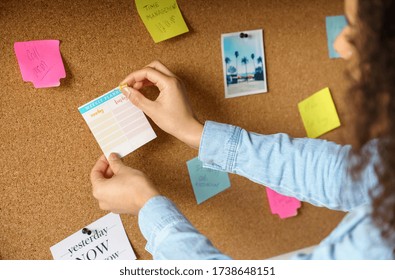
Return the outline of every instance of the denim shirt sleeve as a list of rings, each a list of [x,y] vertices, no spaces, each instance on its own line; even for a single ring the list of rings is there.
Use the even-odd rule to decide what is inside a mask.
[[[360,183],[353,182],[348,171],[348,157],[352,146],[342,146],[325,140],[304,138],[292,138],[285,134],[263,135],[252,133],[235,126],[207,121],[205,125],[200,145],[199,158],[203,163],[204,167],[241,175],[255,182],[271,188],[281,194],[294,197],[300,200],[305,201],[317,206],[323,206],[332,209],[348,211],[369,201],[369,189],[376,184],[373,165],[369,165],[363,173]]]
[[[156,196],[147,201],[139,213],[138,219],[140,230],[147,241],[146,250],[151,253],[154,259],[208,259],[230,259],[229,257],[219,252],[204,235],[198,232],[194,226],[190,223],[170,200],[162,196]]]
[[[200,146],[199,157],[206,167],[242,175],[257,183],[273,188],[277,192],[320,206],[347,211],[356,208],[335,230],[332,234],[321,243],[312,254],[293,256],[297,259],[376,258],[386,258],[390,256],[381,241],[379,233],[369,218],[368,205],[369,198],[368,190],[377,184],[373,164],[368,165],[358,184],[353,182],[347,174],[347,161],[351,146],[342,146],[322,140],[312,139],[294,139],[285,134],[278,134],[266,136],[248,132],[238,127],[206,121]],[[231,259],[216,249],[206,237],[199,233],[181,213],[171,201],[162,196],[157,196],[150,199],[140,211],[138,217],[140,229],[147,242],[146,250],[152,254],[154,259]],[[365,234],[370,231],[370,235]]]

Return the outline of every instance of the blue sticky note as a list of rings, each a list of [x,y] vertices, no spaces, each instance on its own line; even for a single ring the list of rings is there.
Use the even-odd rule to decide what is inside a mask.
[[[187,164],[188,169],[195,196],[198,204],[199,204],[230,187],[230,182],[228,174],[225,172],[218,171],[203,167],[202,162],[197,158],[188,161]]]
[[[329,53],[329,57],[332,58],[340,58],[340,56],[335,50],[333,46],[333,45],[335,41],[338,36],[347,25],[347,22],[345,16],[340,15],[342,16],[330,16],[326,17],[326,24],[327,38]]]

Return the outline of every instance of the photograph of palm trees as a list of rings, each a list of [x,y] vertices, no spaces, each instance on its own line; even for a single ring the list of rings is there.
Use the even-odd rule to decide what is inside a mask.
[[[247,95],[267,92],[267,85],[263,38],[263,31],[261,30],[254,30],[231,33],[223,34],[221,36],[221,43],[223,59],[225,98],[228,98]]]

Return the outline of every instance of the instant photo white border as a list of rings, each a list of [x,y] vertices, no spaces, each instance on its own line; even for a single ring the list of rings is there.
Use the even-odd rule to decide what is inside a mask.
[[[265,53],[263,37],[263,29],[258,29],[256,30],[252,30],[242,31],[230,33],[221,34],[221,47],[222,55],[223,73],[225,94],[225,98],[230,98],[242,96],[262,93],[266,93],[268,91],[267,84],[266,66],[265,57]],[[225,57],[226,59],[224,48],[224,38],[230,37],[234,37],[235,36],[241,40],[256,40],[261,45],[258,47],[262,49],[262,63],[264,82],[264,87],[260,89],[256,89],[243,91],[238,93],[234,93],[230,94],[228,91],[227,78],[227,65],[225,62]],[[240,38],[241,33],[249,34],[247,38]],[[249,52],[248,59],[251,59],[250,54]],[[235,59],[234,55],[231,59]],[[241,62],[241,55],[239,58]],[[239,65],[238,69],[241,66]]]

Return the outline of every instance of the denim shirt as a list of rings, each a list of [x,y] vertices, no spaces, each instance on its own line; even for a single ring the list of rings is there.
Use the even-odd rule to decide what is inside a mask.
[[[375,187],[378,181],[374,171],[377,153],[373,151],[373,158],[357,182],[353,181],[348,171],[351,146],[343,146],[323,140],[304,138],[292,138],[285,134],[263,135],[249,132],[238,127],[209,121],[205,124],[200,145],[199,158],[203,163],[204,167],[241,175],[259,184],[269,187],[277,192],[321,207],[348,212],[343,220],[328,237],[326,237],[310,254],[296,254],[293,259],[393,259],[392,250],[382,238],[371,217],[371,199],[368,191]],[[231,259],[216,249],[206,237],[198,232],[169,199],[162,196],[150,198],[140,211],[138,219],[141,232],[147,241],[146,250],[152,254],[154,259]],[[364,148],[373,149],[377,143],[373,140]]]

